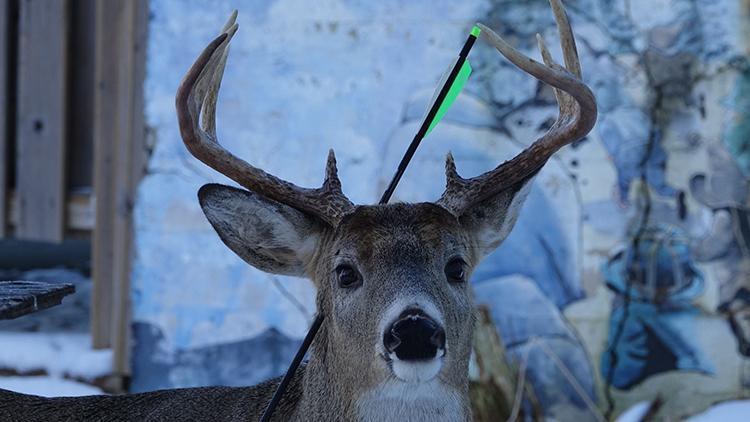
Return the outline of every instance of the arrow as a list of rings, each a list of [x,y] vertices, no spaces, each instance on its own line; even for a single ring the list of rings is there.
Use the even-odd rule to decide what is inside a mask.
[[[433,98],[429,110],[418,131],[406,151],[398,167],[396,172],[380,200],[380,205],[388,202],[422,139],[429,134],[442,118],[455,100],[463,88],[471,73],[472,69],[467,59],[468,54],[481,31],[478,26],[474,26],[471,31],[460,53],[447,77]]]

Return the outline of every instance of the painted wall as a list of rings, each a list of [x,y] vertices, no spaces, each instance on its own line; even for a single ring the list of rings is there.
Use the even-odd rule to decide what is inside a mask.
[[[596,129],[585,139],[557,154],[539,175],[513,234],[474,274],[475,291],[490,308],[502,338],[514,359],[528,361],[529,377],[549,417],[593,419],[595,413],[616,414],[636,401],[662,395],[664,413],[676,416],[700,410],[715,401],[745,394],[750,386],[750,259],[747,179],[750,174],[750,65],[748,61],[748,2],[742,0],[567,0],[586,81],[599,99],[600,115]],[[298,0],[221,2],[152,0],[146,97],[148,123],[153,128],[154,151],[136,203],[136,255],[133,271],[133,391],[208,384],[249,385],[283,372],[305,332],[314,308],[312,286],[305,280],[266,275],[246,265],[222,245],[197,206],[196,191],[204,182],[229,182],[188,155],[179,138],[173,105],[174,92],[185,70],[235,7],[240,10],[240,30],[234,39],[218,107],[219,138],[229,150],[272,173],[306,187],[320,184],[327,148],[335,148],[345,192],[355,203],[375,203],[418,125],[438,79],[458,51],[473,22],[483,21],[531,56],[537,57],[534,34],[542,32],[550,46],[558,46],[553,20],[547,1],[483,1],[361,2],[329,0],[312,3]],[[463,94],[418,153],[394,196],[403,201],[434,200],[442,193],[444,153],[452,150],[462,175],[477,175],[519,152],[550,125],[557,112],[552,91],[514,68],[481,41],[470,56],[475,71]],[[590,410],[582,394],[599,405]]]

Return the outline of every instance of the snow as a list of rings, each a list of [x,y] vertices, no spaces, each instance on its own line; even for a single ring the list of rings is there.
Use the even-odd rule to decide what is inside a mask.
[[[651,402],[649,401],[644,401],[636,404],[631,407],[622,414],[616,419],[616,422],[638,422],[642,421],[646,413],[649,409]]]
[[[50,376],[16,377],[0,377],[0,389],[4,389],[22,393],[48,397],[71,396],[79,396],[103,394],[101,390],[90,385],[78,382]]]
[[[737,400],[724,402],[715,405],[703,412],[686,419],[687,422],[743,422],[747,421],[750,414],[750,400]],[[632,406],[617,418],[615,422],[641,422],[649,408],[650,401],[643,401]]]
[[[54,377],[66,377],[89,380],[111,373],[112,354],[111,350],[91,350],[91,339],[88,334],[78,333],[42,333],[0,332],[0,352],[0,369],[9,369],[19,373],[42,371]]]
[[[726,422],[746,422],[750,416],[750,400],[738,400],[736,401],[729,401],[718,404],[701,413],[687,419],[688,422],[711,422],[715,421]]]

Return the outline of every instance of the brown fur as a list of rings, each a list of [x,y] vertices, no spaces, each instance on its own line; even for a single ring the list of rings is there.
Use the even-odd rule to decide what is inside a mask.
[[[113,422],[224,421],[256,421],[273,394],[280,379],[274,379],[255,386],[242,388],[220,387],[191,388],[164,390],[146,393],[127,395],[47,398],[16,393],[0,389],[0,421],[48,422],[59,421]],[[280,421],[289,420],[287,416],[292,414],[302,393],[301,382],[305,368],[301,368],[296,375],[278,409],[274,420]]]
[[[313,347],[305,383],[306,389],[325,384],[328,388],[317,387],[314,400],[302,404],[306,415],[331,416],[330,409],[338,409],[334,414],[345,415],[347,420],[356,420],[356,399],[386,381],[395,379],[387,363],[376,351],[375,345],[381,341],[382,333],[378,331],[379,318],[388,305],[403,295],[416,294],[432,299],[444,316],[448,348],[445,364],[439,375],[440,381],[464,397],[468,397],[468,362],[474,319],[472,300],[468,284],[452,285],[445,280],[443,269],[446,261],[458,253],[464,253],[468,261],[478,259],[473,255],[472,240],[463,231],[456,218],[435,204],[398,204],[386,206],[359,206],[353,214],[344,219],[336,230],[323,236],[316,255],[310,266],[310,275],[318,289],[317,301],[319,310],[327,316],[326,324]],[[338,287],[332,271],[339,261],[350,263],[360,270],[364,281],[361,287],[353,291]],[[468,401],[466,399],[464,416],[468,418]]]

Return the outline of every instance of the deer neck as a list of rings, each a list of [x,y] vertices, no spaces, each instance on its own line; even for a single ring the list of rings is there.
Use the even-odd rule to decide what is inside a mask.
[[[405,383],[394,378],[384,381],[375,381],[366,373],[348,370],[354,366],[340,360],[330,341],[324,324],[311,348],[309,362],[304,370],[303,391],[296,413],[296,420],[336,420],[359,421],[403,420],[432,422],[436,420],[447,421],[470,421],[471,417],[468,393],[468,374],[464,375],[465,380],[458,380],[451,386],[447,386],[437,379],[419,384]]]
[[[345,368],[336,367],[335,354],[331,347],[327,328],[324,322],[310,349],[308,362],[305,368],[303,382],[302,380],[303,390],[297,409],[295,420],[303,421],[312,420],[356,420],[356,415],[351,406],[352,400],[354,395],[351,387],[345,388],[346,379]],[[341,373],[345,374],[342,380]]]

